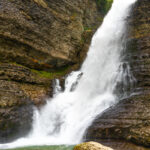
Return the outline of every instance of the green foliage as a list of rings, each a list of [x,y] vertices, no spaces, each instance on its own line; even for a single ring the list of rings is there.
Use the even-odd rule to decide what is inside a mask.
[[[84,25],[84,31],[91,30],[93,30],[89,27],[85,27]]]
[[[73,147],[75,146],[34,146],[30,147],[26,147],[22,148],[10,149],[13,150],[73,150]]]
[[[110,8],[112,4],[113,0],[96,0],[97,3],[99,8],[100,8],[100,11],[104,14],[106,14]]]
[[[107,3],[105,7],[105,8],[107,12],[110,8],[113,2],[113,0],[107,0]]]

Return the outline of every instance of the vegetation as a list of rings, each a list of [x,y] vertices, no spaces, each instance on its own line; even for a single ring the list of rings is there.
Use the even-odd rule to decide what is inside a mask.
[[[44,71],[40,70],[42,71],[38,70],[32,69],[22,65],[15,62],[11,62],[11,64],[25,68],[28,68],[29,70],[37,75],[42,78],[46,78],[53,79],[57,77],[63,76],[68,73],[69,67],[69,66],[64,67],[60,69],[53,71]]]
[[[46,72],[48,71],[40,71],[32,69],[30,70],[35,73],[39,76],[45,78],[53,79],[57,77],[64,76],[66,74],[67,74],[69,67],[65,67],[56,71]]]
[[[84,27],[84,31],[88,32],[92,32],[92,28],[88,27]]]
[[[103,14],[106,14],[107,12],[110,8],[112,4],[113,0],[96,0],[97,3],[100,9]]]

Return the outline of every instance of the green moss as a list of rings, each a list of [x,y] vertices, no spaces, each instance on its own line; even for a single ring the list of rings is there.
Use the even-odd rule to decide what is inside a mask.
[[[30,70],[35,73],[39,76],[43,78],[55,79],[53,78],[64,76],[66,73],[67,75],[67,73],[69,69],[69,67],[65,67],[59,70],[49,72],[45,71],[40,71],[32,69]]]
[[[91,26],[93,27],[89,26],[91,27],[87,26],[82,27],[84,28],[84,32],[92,32],[96,30],[97,30],[97,26]],[[102,16],[101,18],[98,18],[99,22],[102,22],[103,20]]]
[[[100,11],[104,14],[106,14],[110,8],[112,4],[113,0],[96,0],[97,3],[99,8],[100,8]]]
[[[9,64],[11,64],[25,68],[29,69],[29,70],[37,75],[42,78],[46,78],[53,79],[59,77],[61,77],[67,74],[70,68],[69,66],[64,67],[60,69],[58,69],[54,71],[44,71],[32,69],[27,67],[20,64],[17,64],[16,62],[12,62]]]
[[[89,27],[84,27],[84,31],[91,30],[93,30]]]
[[[105,5],[105,10],[106,12],[110,9],[113,2],[113,0],[107,0],[106,7]]]

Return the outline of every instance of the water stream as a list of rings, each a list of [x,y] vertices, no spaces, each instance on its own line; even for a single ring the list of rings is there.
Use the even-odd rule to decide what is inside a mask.
[[[2,149],[26,146],[33,145],[57,145],[66,144],[68,145],[80,143],[86,130],[91,123],[97,115],[101,113],[106,109],[113,105],[124,96],[127,96],[126,91],[124,90],[126,86],[131,86],[134,79],[130,72],[130,68],[127,62],[124,61],[125,47],[126,19],[129,14],[131,6],[136,0],[114,0],[112,7],[108,14],[106,16],[101,26],[97,31],[93,37],[92,41],[87,57],[79,71],[72,72],[66,79],[65,84],[65,89],[66,90],[62,91],[58,80],[56,80],[55,91],[54,98],[47,100],[47,104],[43,108],[39,110],[35,110],[34,114],[33,123],[33,128],[27,137],[21,138],[11,143],[4,144],[0,144],[0,148]],[[122,93],[117,95],[116,89],[120,85]]]

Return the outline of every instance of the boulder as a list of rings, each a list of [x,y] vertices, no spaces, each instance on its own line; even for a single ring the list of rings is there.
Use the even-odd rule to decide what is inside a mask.
[[[85,142],[87,143],[82,143],[78,145],[75,146],[73,150],[112,150],[114,149],[101,145],[100,143],[94,142]]]

